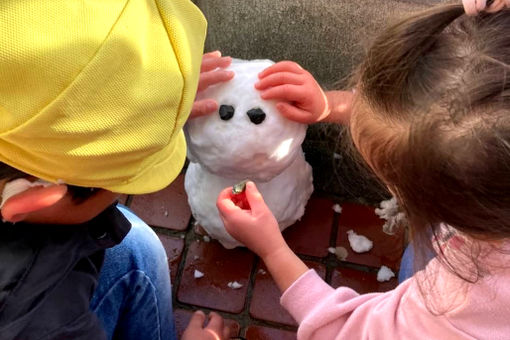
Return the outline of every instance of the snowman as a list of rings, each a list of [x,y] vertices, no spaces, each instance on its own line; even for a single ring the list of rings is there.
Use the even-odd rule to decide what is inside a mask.
[[[197,99],[212,98],[218,102],[219,108],[217,112],[188,121],[185,128],[190,163],[185,176],[185,187],[193,216],[212,238],[217,239],[225,248],[230,249],[242,245],[230,236],[225,229],[216,207],[216,200],[221,190],[247,179],[255,182],[266,203],[278,222],[281,230],[293,224],[302,217],[307,202],[313,190],[312,169],[305,159],[301,146],[306,134],[306,125],[288,120],[280,115],[273,100],[262,100],[254,85],[258,80],[257,74],[274,63],[269,60],[253,60],[249,61],[234,59],[229,69],[235,72],[234,78],[228,82],[212,86],[200,93]]]

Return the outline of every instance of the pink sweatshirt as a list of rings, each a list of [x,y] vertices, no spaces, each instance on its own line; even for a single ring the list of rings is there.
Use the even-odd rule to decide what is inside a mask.
[[[467,284],[449,272],[435,258],[427,266],[426,270],[418,273],[401,284],[394,290],[384,293],[375,293],[360,295],[350,288],[344,287],[334,289],[327,284],[312,270],[305,273],[285,291],[281,298],[281,303],[296,320],[299,324],[297,336],[298,340],[313,339],[319,340],[340,339],[421,339],[510,339],[510,272],[508,268],[499,270],[491,276],[480,280],[474,284]],[[427,308],[417,283],[417,276],[425,272],[438,274],[432,286],[423,286],[426,292],[437,292],[430,301],[436,301],[435,307],[446,307],[449,311],[439,316],[433,315]]]

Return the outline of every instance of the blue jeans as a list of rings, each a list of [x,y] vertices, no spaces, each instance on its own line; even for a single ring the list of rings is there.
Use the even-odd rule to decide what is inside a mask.
[[[105,261],[100,274],[98,286],[90,303],[90,307],[102,322],[109,339],[138,340],[172,340],[176,339],[172,308],[172,302],[170,278],[166,253],[159,239],[151,228],[127,208],[119,205],[120,210],[132,224],[131,230],[120,244],[110,249],[106,249]]]
[[[411,244],[409,244],[406,248],[402,257],[399,271],[398,278],[399,283],[401,283],[407,279],[414,275],[415,270],[414,269],[414,250]]]

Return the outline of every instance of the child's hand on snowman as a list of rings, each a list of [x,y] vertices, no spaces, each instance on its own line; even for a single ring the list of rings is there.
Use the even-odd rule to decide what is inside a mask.
[[[265,203],[262,196],[253,182],[247,182],[245,192],[238,194],[232,193],[232,187],[224,189],[219,195],[217,202],[217,207],[226,229],[229,234],[237,240],[242,243],[263,259],[287,246],[280,231],[278,223],[270,210]]]
[[[279,101],[276,105],[277,109],[282,115],[291,120],[306,124],[310,124],[322,121],[327,118],[330,112],[327,97],[320,86],[311,74],[295,62],[287,61],[281,61],[267,68],[259,74],[259,81],[255,84],[255,88],[261,92],[261,98],[265,100],[273,99]]]
[[[197,92],[203,91],[212,85],[228,81],[234,77],[234,72],[225,70],[232,62],[232,57],[222,57],[221,52],[217,51],[204,54],[202,59],[201,70]],[[193,105],[190,116],[190,119],[212,113],[218,109],[218,103],[212,99],[203,99],[201,100],[196,100]]]

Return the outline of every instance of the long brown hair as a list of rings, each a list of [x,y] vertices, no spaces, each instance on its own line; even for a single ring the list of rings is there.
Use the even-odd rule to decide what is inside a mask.
[[[506,10],[494,14],[482,13],[475,17],[467,17],[461,4],[449,4],[438,6],[412,16],[389,28],[376,39],[355,76],[359,97],[356,101],[351,126],[353,139],[367,163],[395,195],[408,216],[411,235],[419,251],[444,224],[474,239],[499,240],[510,237],[510,77],[510,11]],[[451,270],[468,282],[475,282],[487,272],[478,262],[480,253],[471,249],[467,254],[474,265],[468,274],[454,266],[456,262],[445,256],[438,257]]]

